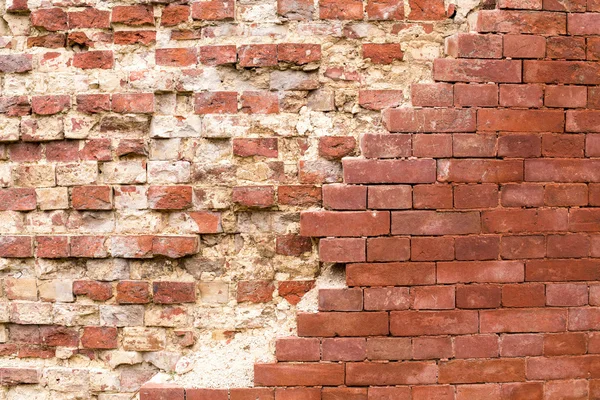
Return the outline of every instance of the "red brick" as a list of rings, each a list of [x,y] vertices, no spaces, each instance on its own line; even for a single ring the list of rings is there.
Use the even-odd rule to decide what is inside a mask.
[[[310,205],[317,205],[321,203],[321,190],[318,186],[304,185],[294,185],[290,186],[278,186],[278,203],[285,205],[294,205],[298,206],[303,205],[305,206]]]
[[[110,111],[110,95],[106,94],[89,94],[87,95],[77,95],[77,110],[81,112],[92,114],[101,112]]]
[[[0,238],[0,257],[13,258],[24,258],[33,256],[33,245],[31,236],[11,236],[5,235]]]
[[[367,239],[367,261],[372,262],[399,261],[404,261],[410,259],[410,239],[403,237],[381,237],[377,238],[371,238]]]
[[[488,32],[511,33],[538,34],[566,34],[566,15],[557,13],[545,12],[490,10],[482,10],[477,16],[476,30],[483,33]]]
[[[526,85],[507,84],[505,85],[500,85],[499,93],[500,103],[501,106],[512,107],[523,107],[527,108],[532,107],[532,108],[541,107],[543,104],[544,91],[541,85],[532,84]]]
[[[188,186],[150,186],[147,193],[150,209],[166,210],[183,209],[192,206],[192,187]]]
[[[120,281],[117,285],[117,295],[116,299],[117,303],[122,304],[145,304],[150,302],[150,290],[148,282],[140,281]]]
[[[87,51],[85,52],[75,53],[73,57],[73,66],[77,68],[86,69],[112,69],[114,62],[114,57],[112,51]]]
[[[455,242],[456,260],[490,260],[497,259],[499,255],[500,239],[498,236],[477,236],[479,237],[470,236],[468,237],[456,237]]]
[[[459,83],[455,85],[454,96],[454,105],[462,107],[466,106],[468,107],[472,106],[493,107],[498,105],[498,86],[491,84],[474,85],[468,84],[461,84]]]
[[[525,179],[529,181],[572,182],[595,182],[600,181],[600,175],[597,171],[598,165],[594,160],[558,160],[560,159],[553,160],[541,159],[539,160],[528,160],[525,164]]]
[[[110,11],[103,11],[93,8],[87,8],[82,11],[76,12],[68,12],[68,24],[70,29],[85,28],[96,28],[105,29],[110,28]]]
[[[584,135],[576,135],[568,134],[560,135],[546,134],[542,136],[542,155],[545,157],[583,157],[585,149],[585,139]]]
[[[282,43],[277,45],[277,58],[279,62],[301,65],[317,62],[321,60],[321,44],[289,43]]]
[[[474,261],[472,262],[442,262],[438,263],[437,274],[437,279],[438,283],[468,283],[472,282],[487,283],[516,282],[522,282],[524,279],[524,263],[516,261]]]
[[[515,59],[520,58],[544,58],[546,54],[546,38],[542,36],[530,35],[508,34],[510,35],[504,35],[503,52],[504,56]]]
[[[255,385],[260,386],[336,386],[344,384],[344,365],[340,364],[280,364],[255,364],[254,369],[254,377]]]
[[[526,278],[529,281],[550,281],[554,282],[567,281],[582,281],[599,280],[600,272],[596,270],[598,267],[598,262],[594,260],[534,260],[527,263]]]
[[[569,357],[553,357],[547,358],[541,357],[527,359],[527,379],[545,380],[558,379],[585,378],[589,375],[590,361],[594,358],[577,356]]]
[[[390,331],[393,336],[415,336],[438,335],[450,335],[476,333],[478,330],[478,316],[477,311],[395,311],[390,313]]]
[[[95,301],[105,301],[113,297],[113,289],[111,284],[106,282],[79,280],[81,281],[73,281],[73,294],[77,296],[85,296]]]
[[[137,93],[135,94],[116,94],[112,95],[112,111],[118,113],[150,113],[154,112],[154,93]]]
[[[431,385],[427,386],[412,386],[412,400],[455,400],[455,391],[454,386],[444,385],[436,385],[434,386]]]
[[[112,209],[112,188],[109,186],[79,186],[73,188],[71,193],[72,205],[73,208],[79,210],[108,210]]]
[[[413,359],[418,360],[429,359],[452,358],[454,354],[452,340],[450,337],[419,337],[417,338],[413,338]]]
[[[30,54],[6,54],[0,56],[0,72],[9,73],[22,73],[33,70],[32,64],[33,56]]]
[[[222,45],[218,46],[199,46],[199,59],[201,64],[209,66],[213,66],[227,64],[232,64],[236,63],[237,59],[237,50],[235,45]]]
[[[33,11],[30,16],[31,24],[35,27],[41,27],[48,31],[58,31],[67,30],[68,26],[67,13],[59,8],[47,8]]]
[[[241,99],[241,111],[250,114],[271,114],[279,112],[279,99],[277,93],[256,91],[248,92],[242,92],[240,99]]]
[[[234,6],[235,2],[231,0],[211,0],[209,1],[205,1],[194,3],[192,5],[192,18],[196,20],[207,20],[212,21],[233,19],[235,14]]]
[[[260,67],[277,66],[277,45],[273,44],[264,44],[258,45],[245,45],[238,48],[239,65],[243,67]]]
[[[522,183],[524,184],[508,184],[502,186],[501,195],[501,202],[504,207],[541,207],[544,203],[544,186],[536,184]]]
[[[405,185],[384,186],[381,185],[377,186],[368,186],[368,208],[373,209],[407,209],[412,207],[412,193],[411,186]]]
[[[564,283],[566,284],[548,284],[546,287],[546,305],[553,306],[580,306],[588,304],[588,288],[587,284]]]
[[[35,210],[37,206],[35,189],[31,188],[8,188],[4,189],[0,189],[0,210],[23,211]]]
[[[183,23],[187,22],[189,18],[191,10],[189,6],[185,5],[170,4],[163,9],[161,17],[161,26],[174,26]]]
[[[389,233],[389,212],[337,212],[315,211],[301,213],[301,235],[306,236],[376,236]]]
[[[525,359],[503,359],[501,360],[456,360],[440,363],[439,376],[438,382],[442,383],[466,383],[489,382],[506,382],[521,381],[525,380]]]
[[[403,102],[403,92],[400,90],[359,90],[359,105],[363,108],[370,110],[382,110],[386,108],[398,107]]]
[[[352,186],[333,184],[335,185],[325,185],[322,187],[323,197],[323,205],[325,208],[337,210],[363,210],[366,208],[367,196],[367,187],[363,186]]]
[[[123,24],[131,26],[154,25],[154,20],[153,7],[150,5],[146,6],[142,5],[137,5],[133,6],[116,6],[112,8],[112,17],[111,22],[114,23]]]
[[[396,60],[403,60],[403,53],[399,44],[390,43],[382,44],[366,43],[362,45],[363,54],[363,58],[370,59],[372,63],[377,64],[392,64]]]
[[[542,307],[546,304],[545,295],[545,289],[544,285],[535,283],[528,283],[524,284],[520,284],[504,285],[502,288],[502,305],[505,307]]]
[[[415,262],[413,263],[392,263],[370,264],[350,264],[346,266],[346,278],[348,286],[400,286],[423,285],[435,284],[435,263],[424,263]]]
[[[565,209],[506,209],[502,210],[482,211],[482,222],[483,232],[488,233],[526,233],[542,232],[565,231],[567,228],[567,213]]]
[[[383,337],[381,338],[367,338],[367,357],[371,360],[407,360],[412,358],[411,339],[409,338],[399,338]]]
[[[500,135],[498,139],[498,157],[519,157],[528,158],[541,156],[541,137],[536,134],[509,134]]]
[[[163,48],[161,49],[156,49],[155,56],[156,65],[164,66],[181,67],[192,66],[197,64],[197,50],[194,48]]]
[[[588,187],[584,184],[550,184],[545,186],[545,204],[549,206],[584,206],[588,204]]]
[[[275,400],[321,400],[321,388],[278,388],[275,392]]]
[[[297,319],[299,336],[314,337],[331,337],[336,336],[349,337],[380,336],[388,334],[388,314],[385,312],[358,312],[350,313],[328,312],[322,312],[317,314],[299,313]]]
[[[413,208],[420,209],[447,209],[452,208],[453,202],[453,194],[452,187],[449,185],[440,184],[442,185],[415,185],[413,188]]]
[[[445,42],[445,53],[455,58],[502,58],[502,51],[503,45],[502,36],[498,35],[483,35],[468,33],[459,33],[447,38]]]
[[[204,92],[195,94],[195,114],[221,114],[225,113],[229,114],[233,113],[237,113],[238,108],[237,97],[237,92]]]
[[[363,5],[362,1],[356,0],[322,0],[319,4],[319,19],[326,19],[349,20],[363,20]]]
[[[453,135],[453,153],[454,157],[496,157],[497,137],[495,133],[467,134],[462,134],[458,133]]]
[[[364,292],[364,310],[404,310],[409,308],[410,300],[409,292],[408,288],[401,288],[398,287],[394,288],[366,288]]]
[[[240,389],[230,389],[230,400],[274,400],[274,390],[266,388],[244,388]],[[201,400],[208,400],[206,399],[198,399]]]
[[[481,333],[498,332],[516,333],[527,332],[556,332],[565,331],[567,326],[567,317],[566,310],[556,309],[506,309],[502,310],[487,310],[481,311],[480,315]]]
[[[573,258],[588,257],[590,253],[590,240],[587,235],[577,234],[573,234],[571,235],[549,235],[547,239],[547,256],[550,258]]]
[[[501,240],[501,248],[500,253],[502,258],[507,259],[521,259],[525,258],[529,259],[536,258],[543,258],[546,253],[546,242],[544,236],[503,236]]]
[[[413,156],[418,157],[441,158],[448,157],[452,157],[452,135],[448,134],[417,134],[413,136]]]
[[[106,238],[102,236],[70,236],[70,253],[71,257],[101,258],[107,257],[108,254],[104,245]]]
[[[310,238],[291,234],[287,235],[282,235],[277,237],[276,242],[276,253],[289,256],[300,256],[312,250],[312,242]]]
[[[243,302],[264,303],[271,301],[275,290],[273,282],[265,280],[255,280],[251,281],[242,281],[238,282],[237,295],[237,302],[239,303]]]
[[[454,103],[454,91],[453,93],[454,86],[446,83],[415,83],[411,85],[411,97],[413,106],[434,107],[451,107]]]
[[[586,60],[586,45],[585,38],[565,37],[551,37],[547,39],[547,58],[557,59],[578,60]]]
[[[362,262],[366,261],[365,239],[361,238],[325,238],[320,240],[319,247],[319,257],[322,262],[336,262],[340,263],[355,262]]]
[[[351,158],[343,160],[344,176],[345,183],[431,183],[435,182],[436,168],[435,160],[385,160],[363,159],[354,159]]]
[[[148,46],[156,41],[156,31],[139,30],[141,31],[118,31],[114,32],[114,43],[121,45],[129,45],[140,44]]]
[[[194,389],[186,388],[185,392],[186,400],[229,400],[229,394],[227,389]],[[273,400],[272,396],[269,400]]]
[[[279,283],[278,290],[278,294],[290,303],[290,304],[295,305],[299,303],[302,299],[304,295],[314,288],[315,284],[315,280],[306,280],[302,281],[284,281]]]
[[[527,130],[532,132],[536,131],[541,132],[564,132],[564,115],[563,111],[545,110],[508,110],[480,109],[478,112],[478,129],[488,131],[505,131],[518,132],[523,130],[523,126],[527,126]]]
[[[70,254],[69,249],[69,238],[66,236],[36,236],[36,256],[40,258],[62,258],[69,257]]]
[[[412,149],[411,146],[411,135],[371,134],[366,134],[361,136],[360,144],[361,144],[362,155],[368,158],[389,158],[410,157]]]
[[[475,117],[475,111],[467,109],[425,109],[397,108],[383,111],[383,122],[385,127],[391,132],[474,132],[476,128]]]
[[[459,185],[454,187],[454,207],[460,209],[491,208],[495,208],[498,204],[498,186],[493,184],[485,184],[475,185],[470,184],[466,185]]]
[[[320,289],[318,297],[319,305],[319,310],[324,311],[361,311],[363,308],[363,294],[362,289],[353,289],[349,288],[347,289]]]
[[[68,347],[77,347],[79,343],[79,338],[78,331],[75,329],[59,326],[41,326],[40,329],[41,344],[48,346],[55,347],[59,346]]]
[[[467,59],[443,59],[439,58],[434,61],[433,76],[436,81],[459,82],[475,82],[484,83],[488,82],[507,83],[517,83],[521,82],[521,62],[516,60],[489,60]]]
[[[490,358],[497,357],[499,352],[498,343],[498,337],[495,335],[475,335],[473,336],[462,336],[456,337],[454,342],[456,358]]]
[[[585,354],[587,351],[587,335],[580,333],[563,333],[561,334],[550,334],[544,336],[544,355],[547,356],[575,355],[580,354]]]
[[[320,136],[318,146],[319,156],[329,160],[335,160],[340,159],[354,153],[356,146],[356,141],[354,137],[348,136],[326,136],[321,138]]]
[[[64,111],[69,109],[71,105],[71,99],[69,95],[58,95],[54,96],[32,96],[31,104],[32,106],[32,110],[35,114],[44,115],[50,115],[60,113]]]
[[[456,304],[457,308],[473,309],[492,308],[498,308],[501,304],[502,291],[499,286],[491,285],[468,285],[464,286],[458,286],[456,289]]]
[[[118,347],[118,332],[116,327],[84,327],[81,339],[82,346],[85,348],[102,349],[113,349]]]
[[[197,231],[194,233],[218,233],[222,232],[221,220],[221,216],[219,213],[205,212],[200,211],[198,212],[191,212],[187,215],[194,221],[197,227]]]
[[[434,362],[398,362],[393,363],[352,363],[347,365],[346,378],[346,384],[350,386],[372,386],[379,385],[383,386],[392,385],[421,384],[426,384],[435,383],[437,371],[437,367]]]
[[[523,63],[523,81],[529,83],[577,84],[600,84],[600,66],[593,62],[573,61],[543,61],[525,60]]]
[[[269,186],[250,186],[246,187],[234,187],[232,198],[235,203],[242,206],[256,208],[267,208],[274,205],[274,197],[275,193],[273,187]]]
[[[429,21],[442,20],[447,18],[445,6],[443,0],[409,0],[410,12],[408,15],[408,20],[422,20]]]
[[[243,157],[258,156],[277,158],[278,156],[278,138],[251,138],[247,139],[241,138],[234,138],[233,143],[233,151],[234,155]]]
[[[600,60],[600,38],[592,37],[587,38],[587,51],[586,56],[588,60]],[[595,98],[597,98],[597,88],[589,88],[590,94],[590,98],[592,93],[596,94]],[[598,100],[595,100],[595,106],[592,108],[598,108],[596,105]]]
[[[163,384],[151,384],[145,384],[141,387],[140,392],[140,400],[185,400],[185,390],[175,385]]]
[[[174,282],[161,281],[153,283],[153,302],[159,304],[192,303],[196,301],[196,291],[194,282]]]
[[[295,338],[292,337],[286,338],[277,339],[276,344],[276,357],[278,361],[291,361],[302,362],[319,361],[321,352],[320,345],[320,340],[317,338]]]
[[[478,212],[447,212],[425,211],[398,211],[392,213],[392,234],[429,235],[441,235],[454,234],[458,235],[463,234],[478,233],[481,231],[480,220],[480,216]]]
[[[566,1],[558,0],[543,0],[543,10],[557,11],[578,12],[584,12],[586,9],[586,0],[570,0]]]
[[[366,339],[362,338],[327,338],[322,340],[322,359],[325,361],[363,361],[366,357]]]
[[[419,310],[430,310],[455,309],[455,288],[452,286],[423,286],[421,287],[415,287],[411,288],[411,308]]]
[[[541,355],[543,351],[543,336],[535,334],[513,334],[509,335],[502,335],[500,343],[500,356],[505,357],[532,356]]]

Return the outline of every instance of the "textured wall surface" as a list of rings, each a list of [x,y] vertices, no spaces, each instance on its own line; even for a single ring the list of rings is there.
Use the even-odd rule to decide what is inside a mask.
[[[333,400],[600,399],[600,308],[600,204],[600,121],[600,3],[596,0],[461,0],[451,3],[437,0],[239,0],[122,2],[83,0],[5,1],[0,26],[0,363],[0,400],[34,399],[163,400]]]

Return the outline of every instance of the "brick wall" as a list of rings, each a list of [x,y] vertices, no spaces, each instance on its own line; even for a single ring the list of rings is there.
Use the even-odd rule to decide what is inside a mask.
[[[5,1],[0,32],[0,399],[186,400],[331,400],[600,399],[600,335],[600,263],[600,160],[600,63],[600,4],[594,0],[505,0],[491,1],[393,0],[223,0],[108,4],[91,0]]]

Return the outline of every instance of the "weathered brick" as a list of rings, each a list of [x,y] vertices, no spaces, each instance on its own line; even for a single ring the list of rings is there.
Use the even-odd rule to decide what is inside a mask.
[[[384,111],[383,116],[383,122],[385,127],[391,132],[474,132],[476,128],[476,118],[474,110],[462,109],[417,109],[401,108],[399,109],[389,109]]]

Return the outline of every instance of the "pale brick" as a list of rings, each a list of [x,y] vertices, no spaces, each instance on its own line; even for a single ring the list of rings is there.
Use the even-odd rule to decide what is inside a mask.
[[[42,210],[54,210],[69,209],[69,199],[68,188],[64,187],[58,187],[54,188],[36,188],[36,195],[38,207]]]

